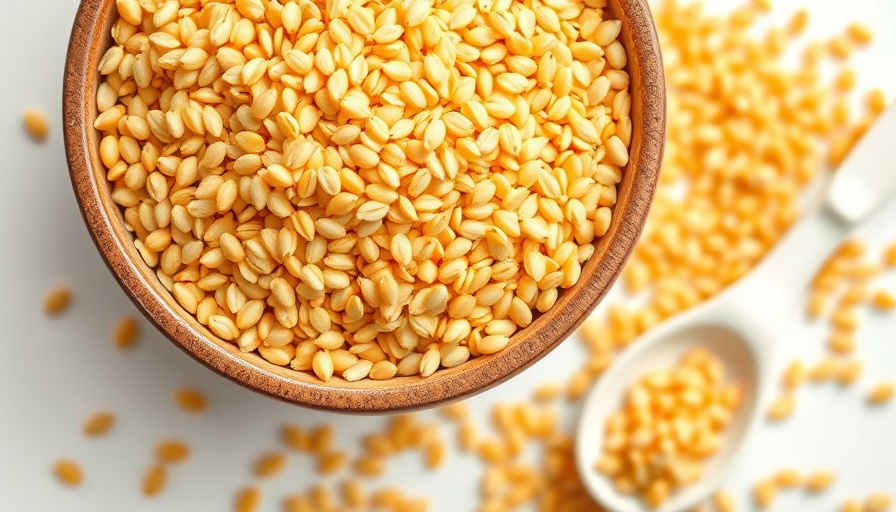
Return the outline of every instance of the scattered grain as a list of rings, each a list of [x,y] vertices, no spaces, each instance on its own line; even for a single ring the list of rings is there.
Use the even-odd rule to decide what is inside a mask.
[[[772,402],[769,408],[767,416],[770,421],[781,421],[791,416],[795,408],[796,403],[794,395],[790,393],[786,393],[781,395]]]
[[[892,382],[880,382],[871,388],[868,394],[868,401],[872,404],[878,405],[890,402],[896,393],[896,385]]]
[[[286,462],[285,454],[278,452],[273,453],[265,454],[258,459],[254,467],[254,475],[259,478],[270,478],[280,473],[285,468]]]
[[[67,310],[71,302],[72,295],[69,287],[61,286],[50,291],[44,299],[44,310],[48,315],[55,316],[60,314]]]
[[[189,449],[183,442],[175,440],[166,440],[156,444],[156,454],[159,460],[165,463],[179,463],[187,459],[189,455]]]
[[[810,492],[817,493],[825,491],[834,483],[835,477],[834,473],[828,470],[819,470],[811,473],[806,477],[805,484],[805,489]]]
[[[869,496],[864,503],[863,512],[885,512],[890,509],[892,499],[890,495],[882,492],[878,492]]]
[[[235,501],[235,508],[236,512],[254,512],[258,510],[261,502],[261,493],[260,489],[254,486],[243,488],[237,495]]]
[[[30,137],[37,142],[41,142],[45,141],[49,134],[50,127],[49,122],[45,114],[38,110],[34,109],[29,109],[24,112],[23,117],[24,125]]]
[[[137,339],[138,331],[138,323],[135,317],[131,316],[126,316],[121,318],[115,328],[114,337],[115,346],[121,349],[125,349],[131,347]]]
[[[205,411],[207,407],[207,403],[203,394],[196,389],[183,388],[175,392],[175,400],[182,409],[190,413],[197,414]]]
[[[164,466],[160,464],[157,464],[153,466],[145,473],[142,484],[142,492],[147,497],[153,497],[159,494],[164,488],[167,482],[167,472]]]
[[[63,483],[69,486],[79,486],[83,482],[84,476],[79,464],[71,460],[65,459],[60,459],[54,465],[54,471],[58,479]]]
[[[83,427],[83,431],[86,436],[93,437],[101,437],[106,435],[113,427],[115,423],[115,416],[111,412],[105,411],[100,411],[88,418]]]
[[[755,485],[753,493],[755,504],[761,509],[769,508],[773,503],[776,497],[776,486],[774,481],[770,479],[766,479],[759,482]]]

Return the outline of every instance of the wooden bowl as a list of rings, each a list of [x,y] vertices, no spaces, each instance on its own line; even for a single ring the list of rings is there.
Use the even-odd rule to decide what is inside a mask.
[[[421,409],[446,403],[481,392],[516,375],[546,355],[573,332],[613,285],[642,230],[657,182],[664,140],[665,92],[661,56],[653,22],[646,0],[608,0],[610,16],[623,21],[622,41],[627,49],[631,86],[633,135],[630,160],[618,191],[618,198],[609,232],[597,242],[595,254],[584,266],[579,283],[562,293],[553,308],[513,336],[508,348],[495,355],[477,357],[458,367],[440,370],[430,377],[399,377],[386,381],[364,380],[352,383],[336,378],[325,384],[312,375],[273,365],[254,353],[243,353],[234,345],[218,338],[179,305],[138,254],[119,208],[111,199],[111,189],[98,153],[100,135],[94,128],[99,61],[111,41],[110,29],[117,16],[113,0],[82,0],[75,20],[68,53],[64,87],[64,135],[72,183],[85,221],[98,249],[118,281],[137,306],[177,346],[213,370],[239,384],[283,400],[318,409],[356,413],[375,413]]]

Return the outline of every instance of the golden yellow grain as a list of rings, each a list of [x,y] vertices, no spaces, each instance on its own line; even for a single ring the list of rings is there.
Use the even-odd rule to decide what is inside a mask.
[[[807,371],[803,362],[798,360],[795,360],[790,363],[785,370],[783,378],[783,384],[786,389],[790,390],[794,390],[801,386],[805,381],[807,377]]]
[[[816,290],[813,290],[810,294],[807,309],[807,314],[809,318],[814,319],[820,318],[824,313],[828,300],[828,294],[824,292]]]
[[[836,36],[829,40],[828,45],[829,51],[833,57],[842,60],[846,59],[851,55],[853,48],[851,40],[844,35]]]
[[[852,23],[848,26],[847,31],[852,40],[859,44],[866,44],[870,43],[873,37],[872,31],[865,24],[857,23]]]
[[[321,455],[330,452],[335,436],[335,430],[333,426],[329,424],[322,424],[312,430],[309,435],[309,449],[314,453]]]
[[[863,509],[862,504],[859,500],[854,499],[850,499],[841,506],[840,512],[862,512]]]
[[[843,361],[838,368],[834,377],[839,385],[844,386],[852,385],[860,378],[864,368],[864,365],[858,360],[853,359],[851,360]]]
[[[841,91],[848,91],[853,89],[856,83],[857,75],[854,69],[850,68],[846,68],[837,75],[835,79],[835,87]]]
[[[424,458],[427,469],[433,470],[437,469],[443,465],[447,448],[444,442],[438,439],[429,442],[424,445]]]
[[[72,295],[69,287],[61,286],[50,291],[46,296],[44,300],[44,311],[49,315],[55,316],[60,314],[67,310],[71,302]]]
[[[339,472],[348,464],[348,456],[346,452],[340,451],[327,453],[319,457],[317,469],[319,474],[327,475]]]
[[[95,128],[101,133],[100,156],[140,256],[168,283],[176,301],[217,336],[274,364],[313,374],[320,380],[384,380],[399,376],[426,376],[505,349],[512,335],[555,305],[561,290],[573,286],[610,225],[633,134],[627,52],[619,38],[622,22],[606,19],[603,8],[578,1],[573,6],[519,5],[519,12],[480,16],[472,3],[437,10],[425,3],[403,6],[384,0],[324,12],[319,8],[254,0],[145,6],[139,0],[116,0],[119,17],[110,31],[118,37],[101,59]],[[584,28],[570,39],[569,25]],[[511,180],[495,170],[513,172]]]
[[[329,488],[323,485],[314,485],[310,491],[310,499],[316,510],[320,510],[327,511],[335,509],[335,498]]]
[[[871,303],[876,308],[882,311],[893,311],[896,307],[896,294],[885,290],[878,290],[872,297]]]
[[[166,440],[157,444],[155,449],[156,455],[160,461],[167,463],[178,463],[187,459],[189,455],[189,449],[183,442],[175,440]]]
[[[142,491],[145,497],[152,497],[157,495],[163,490],[167,483],[167,472],[164,466],[160,464],[156,464],[149,469],[144,475],[142,485]]]
[[[850,307],[840,307],[831,317],[831,325],[839,330],[852,332],[856,330],[858,326],[858,318],[855,310]]]
[[[808,374],[809,380],[816,383],[834,379],[839,371],[840,365],[838,360],[832,357],[826,357],[814,365],[810,370]]]
[[[626,392],[624,407],[609,418],[604,435],[604,451],[595,468],[613,480],[618,491],[639,496],[651,509],[660,506],[670,494],[680,487],[694,482],[701,472],[703,460],[715,453],[722,444],[725,428],[729,424],[738,405],[739,389],[725,385],[723,363],[707,350],[694,350],[683,357],[677,366],[671,369],[654,371],[642,377]],[[651,466],[644,462],[662,458],[663,463]],[[675,478],[669,478],[669,472],[674,472]]]
[[[259,508],[261,501],[261,492],[259,488],[254,486],[250,486],[239,491],[235,499],[235,508],[236,512],[255,512]]]
[[[755,486],[753,492],[753,497],[756,504],[760,509],[764,509],[770,507],[773,503],[776,497],[776,487],[774,481],[768,479],[758,482]]]
[[[355,461],[353,468],[356,473],[362,476],[369,477],[377,477],[382,475],[385,470],[385,462],[381,457],[371,456],[363,456]]]
[[[713,495],[712,502],[717,512],[735,512],[736,508],[735,507],[733,498],[729,492],[723,489],[721,489]]]
[[[299,495],[294,496],[289,496],[283,499],[283,508],[284,512],[317,512],[313,505],[308,497]]]
[[[548,402],[556,399],[562,394],[562,385],[557,382],[547,382],[538,386],[533,393],[533,399],[537,402]]]
[[[882,90],[878,89],[872,89],[867,94],[865,100],[867,108],[870,114],[875,116],[881,114],[886,109],[887,105],[886,97]]]
[[[471,413],[468,405],[464,402],[460,401],[442,407],[438,410],[445,418],[459,422],[464,420],[469,417]]]
[[[868,394],[868,401],[873,404],[877,405],[885,403],[890,401],[896,393],[896,385],[892,382],[880,382],[872,387]]]
[[[261,478],[270,478],[280,473],[285,467],[287,459],[283,453],[277,452],[264,454],[256,461],[253,472],[256,477]]]
[[[68,459],[62,459],[55,462],[53,469],[58,479],[63,483],[70,486],[79,486],[84,481],[83,473],[78,463]]]
[[[791,468],[787,468],[778,471],[774,476],[773,479],[778,488],[785,489],[789,489],[801,486],[803,482],[802,475],[797,471]]]
[[[793,394],[788,393],[780,396],[771,403],[768,410],[767,417],[770,421],[781,421],[789,417],[793,412],[795,408],[796,402]]]
[[[288,424],[282,426],[280,432],[281,438],[285,445],[290,448],[297,451],[311,451],[311,438],[307,432],[299,425]]]
[[[810,492],[817,493],[827,490],[835,481],[835,475],[832,471],[826,470],[817,470],[807,475],[805,482],[805,489]]]
[[[794,36],[800,35],[804,32],[809,20],[809,12],[805,9],[798,9],[791,18],[788,26],[789,32]]]
[[[207,407],[207,403],[204,395],[196,389],[183,388],[175,392],[175,400],[180,407],[187,412],[197,414],[205,411]]]
[[[44,113],[36,109],[28,109],[23,114],[23,119],[24,125],[30,137],[37,142],[43,142],[48,137],[50,128],[48,120]]]
[[[870,495],[865,501],[863,508],[863,512],[885,512],[890,509],[892,502],[892,498],[888,493],[878,492]]]
[[[94,414],[88,418],[83,427],[83,431],[86,436],[93,437],[101,437],[107,434],[113,427],[116,419],[113,413],[106,411],[101,411]]]
[[[349,479],[342,482],[341,487],[341,494],[343,503],[356,509],[365,509],[368,505],[368,500],[366,491],[363,485],[359,480]]]
[[[115,328],[114,335],[114,344],[120,349],[126,349],[133,345],[137,338],[139,326],[135,317],[131,316],[126,316],[121,318]]]
[[[854,353],[856,349],[855,335],[851,332],[835,331],[829,339],[828,348],[833,352],[842,355],[846,355]]]

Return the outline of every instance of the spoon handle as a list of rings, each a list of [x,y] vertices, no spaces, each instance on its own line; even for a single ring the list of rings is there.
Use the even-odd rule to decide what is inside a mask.
[[[856,224],[870,215],[890,197],[896,194],[896,142],[892,139],[896,130],[896,106],[891,106],[862,139],[837,171],[820,203],[801,218],[750,274],[735,285],[737,293],[729,293],[733,303],[729,311],[737,311],[739,328],[759,354],[769,357],[784,320],[800,298],[820,267]]]

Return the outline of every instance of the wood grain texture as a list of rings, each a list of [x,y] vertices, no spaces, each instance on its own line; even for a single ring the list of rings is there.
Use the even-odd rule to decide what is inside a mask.
[[[112,39],[108,34],[115,17],[114,0],[82,0],[73,28],[67,60],[63,96],[64,136],[72,183],[83,216],[96,245],[112,273],[139,309],[176,345],[214,371],[243,386],[303,406],[347,413],[379,413],[416,410],[440,405],[484,391],[516,375],[549,353],[573,332],[601,300],[617,278],[643,228],[658,179],[664,139],[665,117],[665,92],[661,56],[652,18],[645,0],[609,0],[609,16],[623,21],[621,39],[628,52],[628,70],[631,76],[633,138],[629,162],[618,191],[618,200],[608,233],[597,242],[595,254],[584,266],[580,282],[562,293],[553,308],[515,335],[506,349],[498,354],[474,358],[459,367],[440,370],[430,377],[400,377],[387,381],[363,380],[352,384],[336,378],[325,384],[312,375],[273,365],[256,354],[244,354],[234,345],[218,338],[180,307],[137,253],[119,207],[111,201],[111,190],[98,154],[100,135],[92,128],[96,114],[95,95],[99,78],[96,66]]]

